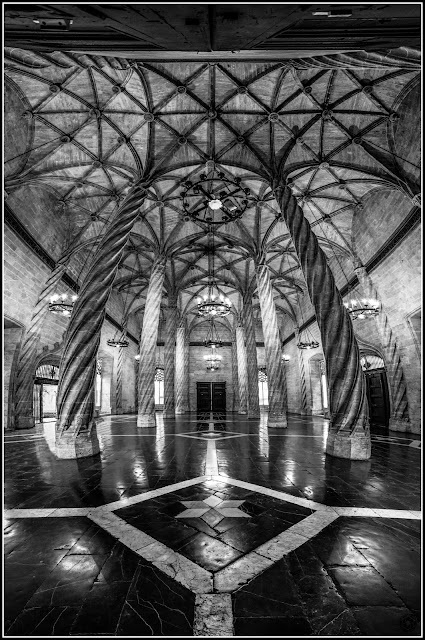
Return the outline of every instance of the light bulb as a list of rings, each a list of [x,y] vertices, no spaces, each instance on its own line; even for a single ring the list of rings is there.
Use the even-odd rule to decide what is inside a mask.
[[[217,210],[221,208],[222,206],[222,202],[218,199],[214,199],[210,201],[209,200],[208,206],[213,210]]]
[[[67,298],[67,294],[62,294],[61,296],[62,300],[65,300]]]
[[[211,300],[214,301],[216,296],[214,295],[216,294],[211,294]]]
[[[365,317],[365,315],[363,314],[359,314],[357,317],[360,319],[364,319]]]
[[[352,305],[352,306],[356,306],[356,301],[355,299],[351,299],[351,301],[350,301]]]
[[[368,303],[369,303],[367,299],[363,298],[362,301],[362,302],[364,305],[368,305]]]
[[[57,294],[55,294],[51,296],[51,301],[52,303],[58,300],[59,299],[59,295]]]
[[[78,298],[78,296],[77,295],[73,295],[71,298],[72,302],[75,302]]]
[[[346,302],[343,303],[346,308],[348,308],[349,304]]]
[[[216,315],[217,313],[216,309],[212,308],[211,310],[210,308],[210,314],[212,315]]]
[[[197,299],[197,303],[200,304],[202,303],[202,298],[198,296]]]
[[[204,302],[208,301],[207,300],[207,295],[205,294],[204,293],[203,298]]]
[[[223,302],[224,302],[224,297],[221,293],[220,295],[219,298],[220,296],[220,301]]]

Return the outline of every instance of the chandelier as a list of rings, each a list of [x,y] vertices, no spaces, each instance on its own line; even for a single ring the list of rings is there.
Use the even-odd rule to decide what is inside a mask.
[[[74,307],[74,304],[78,297],[77,295],[69,296],[68,298],[68,294],[55,294],[51,296],[49,305],[48,306],[49,311],[53,313],[66,316],[70,316]]]
[[[129,341],[125,339],[124,335],[120,338],[116,338],[108,339],[107,342],[108,346],[125,348],[129,346]]]
[[[319,342],[313,338],[312,334],[311,333],[308,329],[305,329],[305,333],[304,340],[299,340],[296,346],[300,349],[314,349],[319,347]]]
[[[207,369],[212,371],[217,370],[221,367],[220,366],[222,360],[222,356],[218,355],[215,350],[216,346],[215,345],[211,345],[211,350],[210,354],[204,356],[204,360],[206,361]]]
[[[214,241],[214,233],[211,231],[212,241],[212,247],[208,249],[209,263],[209,270],[210,274],[207,294],[197,297],[197,308],[198,316],[209,317],[222,317],[228,315],[230,312],[231,303],[229,299],[220,293],[214,279],[214,258],[215,254]]]
[[[222,342],[215,324],[213,316],[210,321],[210,328],[205,338],[204,343],[206,347],[213,347],[218,348],[222,346]]]
[[[357,319],[364,319],[367,317],[373,317],[379,314],[379,304],[378,300],[370,298],[370,299],[365,298],[359,299],[354,293],[354,297],[349,300],[349,302],[345,302],[343,303],[347,310],[350,316],[353,321]]]
[[[182,201],[184,221],[191,220],[211,224],[223,224],[241,218],[249,203],[250,189],[241,186],[242,179],[238,177],[228,177],[222,172],[214,168],[206,173],[201,173],[198,179],[194,181],[186,180],[182,185],[186,188],[180,195]]]

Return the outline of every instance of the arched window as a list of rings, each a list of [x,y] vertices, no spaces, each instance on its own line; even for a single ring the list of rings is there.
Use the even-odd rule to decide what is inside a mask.
[[[36,379],[52,381],[58,381],[59,377],[59,367],[49,364],[45,364],[39,366],[36,371],[35,374]]]
[[[157,367],[155,375],[155,405],[164,405],[164,369],[161,367]]]
[[[372,370],[385,368],[385,365],[383,359],[376,355],[366,354],[361,357],[360,361],[363,371],[367,371]]]
[[[259,402],[260,406],[268,406],[268,386],[266,369],[267,368],[263,367],[258,370],[259,397]]]

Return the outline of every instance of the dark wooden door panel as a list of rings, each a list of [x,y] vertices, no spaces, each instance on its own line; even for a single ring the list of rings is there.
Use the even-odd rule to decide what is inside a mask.
[[[219,383],[212,383],[212,411],[226,411],[226,385],[224,381]]]
[[[197,382],[197,411],[211,411],[211,383],[207,382],[208,383]]]
[[[377,370],[365,372],[366,382],[366,387],[369,406],[369,415],[371,427],[375,426],[388,426],[390,412],[388,390],[385,370]]]

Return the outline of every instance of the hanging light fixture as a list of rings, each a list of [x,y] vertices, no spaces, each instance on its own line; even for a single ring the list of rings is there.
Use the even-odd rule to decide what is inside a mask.
[[[186,188],[180,195],[184,212],[183,216],[185,221],[191,220],[211,224],[224,224],[241,218],[249,204],[250,189],[241,186],[242,179],[238,177],[227,177],[223,172],[218,170],[214,167],[201,174],[194,182],[187,180],[182,185]]]
[[[360,298],[353,289],[349,292],[350,300],[343,303],[353,321],[357,319],[364,319],[367,317],[373,317],[379,314],[379,301],[372,298]]]
[[[50,302],[48,306],[49,311],[59,315],[70,316],[74,307],[74,304],[78,297],[77,295],[68,296],[65,292],[64,294],[55,294],[50,297]]]
[[[214,234],[211,232],[213,240],[212,243],[212,247],[209,251],[209,253],[212,257],[212,268],[209,270],[213,272],[209,277],[208,289],[207,293],[202,296],[198,296],[197,301],[197,310],[199,316],[208,317],[222,317],[230,314],[231,300],[220,293],[214,279],[214,258],[215,254],[214,241]],[[211,267],[211,262],[209,266]]]
[[[290,356],[289,355],[284,353],[282,356],[282,361],[284,362],[288,362],[290,360]]]
[[[125,335],[123,333],[119,339],[117,336],[117,332],[112,339],[108,339],[107,342],[108,346],[125,348],[129,346],[129,341],[125,339]]]
[[[319,342],[313,339],[313,337],[311,333],[308,329],[305,329],[305,338],[303,341],[299,340],[298,344],[297,342],[297,347],[300,349],[314,349],[319,347]]]
[[[210,327],[206,336],[204,343],[206,347],[213,347],[218,348],[222,346],[222,342],[215,324],[213,316],[210,321]]]
[[[204,355],[204,360],[206,361],[207,369],[212,371],[217,370],[221,367],[220,366],[222,360],[222,356],[218,355],[216,352],[216,347],[215,345],[211,345],[211,350],[209,354],[208,355]]]

